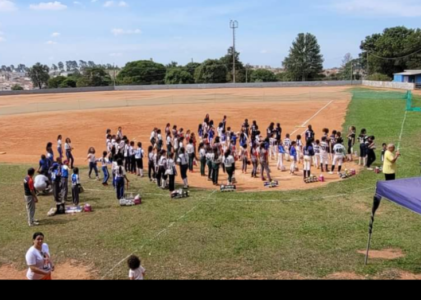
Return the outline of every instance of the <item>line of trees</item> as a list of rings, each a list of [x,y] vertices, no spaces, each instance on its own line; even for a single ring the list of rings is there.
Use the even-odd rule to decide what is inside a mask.
[[[354,58],[348,53],[344,56],[339,72],[327,76],[323,74],[323,65],[324,59],[317,38],[309,33],[300,33],[293,42],[288,55],[282,63],[285,72],[274,74],[271,70],[262,69],[254,70],[240,60],[240,53],[235,52],[231,46],[225,55],[218,59],[208,59],[201,63],[192,62],[182,66],[176,62],[172,62],[166,65],[149,60],[140,60],[127,63],[122,69],[118,69],[118,76],[109,76],[117,69],[110,64],[98,65],[91,61],[72,61],[60,62],[50,68],[39,63],[28,69],[25,65],[20,64],[17,68],[2,66],[0,70],[23,70],[28,73],[36,87],[41,88],[104,86],[112,84],[130,85],[173,84],[209,83],[227,83],[233,81],[233,56],[235,56],[236,71],[236,82],[310,81],[315,80],[343,80],[360,79],[364,76],[375,80],[391,80],[393,73],[401,72],[407,69],[421,68],[421,51],[414,54],[415,50],[421,50],[421,30],[402,27],[386,28],[381,34],[373,34],[362,41],[360,47],[362,51],[358,58]],[[66,77],[59,74],[65,71],[72,74]],[[54,77],[50,78],[51,69]]]

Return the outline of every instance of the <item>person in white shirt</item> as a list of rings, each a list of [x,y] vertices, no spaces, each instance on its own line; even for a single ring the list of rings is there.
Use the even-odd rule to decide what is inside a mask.
[[[325,136],[323,136],[320,145],[320,162],[321,170],[323,173],[325,169],[326,172],[328,172],[329,156],[329,152],[328,154],[329,148],[329,146],[327,142],[327,137]]]
[[[99,180],[99,178],[97,166],[97,161],[95,157],[95,153],[96,153],[95,149],[92,147],[90,147],[88,152],[87,159],[89,162],[89,178],[91,178],[92,171],[94,171],[96,176],[96,180]]]
[[[141,266],[141,262],[140,260],[137,256],[133,255],[131,255],[128,259],[127,264],[128,262],[129,272],[129,279],[132,280],[143,280],[145,275],[145,271],[147,271]]]
[[[168,156],[167,160],[166,169],[166,175],[168,175],[168,184],[170,195],[174,192],[175,188],[175,176],[177,175],[175,162],[174,161],[174,153],[171,152]]]
[[[166,139],[167,151],[168,154],[172,152],[172,139],[171,132],[168,132]]]
[[[153,147],[154,145],[155,147],[157,132],[156,134],[157,128],[153,128],[155,129],[151,132],[150,139],[150,141]]]
[[[119,127],[117,132],[116,137],[119,139],[123,139],[122,127]]]
[[[130,182],[127,177],[126,174],[126,173],[123,167],[123,161],[122,159],[118,159],[117,162],[117,168],[115,172],[116,182],[116,186],[117,200],[119,200],[123,198],[124,197],[125,185],[125,180],[127,181],[127,185]]]
[[[159,152],[159,158],[157,155],[157,163],[158,167],[157,178],[157,183],[158,187],[164,188],[166,187],[167,175],[165,174],[166,168],[167,163],[166,152],[165,150],[161,150],[160,154]]]
[[[193,168],[195,156],[195,149],[192,138],[191,140],[190,138],[188,145],[186,147],[186,152],[188,156],[189,160],[189,162],[188,167],[190,172],[193,173]]]
[[[48,245],[45,243],[43,243],[44,239],[44,233],[38,232],[33,235],[33,246],[29,248],[27,252],[25,257],[26,263],[29,267],[26,275],[29,280],[51,280],[51,274],[54,270],[54,265],[51,259]]]
[[[334,157],[330,174],[332,175],[335,169],[336,162],[338,165],[338,173],[340,173],[342,168],[343,160],[345,156],[346,150],[344,146],[342,145],[343,141],[342,138],[338,138],[335,145],[333,149]]]
[[[70,138],[66,138],[65,146],[65,150],[68,163],[69,162],[71,170],[72,168],[73,170],[74,162],[74,158],[72,154],[73,147],[72,147]]]
[[[131,174],[136,174],[136,157],[135,142],[131,140],[129,150],[129,155],[130,163],[129,165]]]
[[[206,157],[206,152],[203,141],[199,145],[199,150],[200,166],[200,170],[201,176],[207,176],[205,175]]]
[[[156,165],[156,155],[154,152],[153,146],[149,146],[148,149],[148,175],[150,182],[153,182],[156,178],[156,173],[155,169]]]
[[[277,141],[276,136],[275,134],[272,134],[269,140],[269,156],[271,160],[274,159],[276,160],[277,150],[276,152],[277,148],[276,145]]]
[[[135,152],[135,159],[137,171],[137,176],[143,177],[144,176],[143,171],[143,160],[144,152],[142,148],[142,143],[140,142],[137,143],[137,148]]]
[[[34,184],[34,188],[40,193],[48,193],[51,191],[51,187],[49,179],[44,175],[40,174],[35,177]]]
[[[225,153],[224,157],[223,162],[225,166],[225,169],[228,175],[228,180],[227,185],[232,185],[232,181],[234,170],[234,166],[235,160],[233,156],[231,155],[231,151],[228,149]],[[246,151],[245,149],[242,150]]]
[[[183,181],[184,185],[184,188],[188,188],[188,184],[187,171],[189,167],[189,157],[184,148],[181,148],[179,152],[179,155],[177,159],[177,163],[179,164],[180,168],[181,177]]]

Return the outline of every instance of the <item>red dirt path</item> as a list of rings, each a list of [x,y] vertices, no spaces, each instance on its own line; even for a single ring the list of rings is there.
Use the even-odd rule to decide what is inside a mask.
[[[167,123],[195,131],[207,112],[217,124],[224,115],[228,115],[228,126],[238,131],[245,118],[257,121],[263,133],[270,122],[280,122],[283,129],[283,135],[296,131],[293,137],[304,132],[306,128],[296,128],[308,120],[312,124],[317,136],[320,137],[322,128],[341,129],[351,96],[343,92],[347,88],[290,88],[278,89],[269,89],[211,90],[162,91],[95,93],[0,97],[0,105],[24,106],[37,101],[69,101],[80,98],[90,102],[101,101],[117,101],[125,98],[148,99],[165,95],[175,95],[175,99],[187,98],[199,93],[227,95],[230,100],[196,105],[187,104],[167,105],[158,98],[152,106],[99,109],[80,111],[66,111],[0,116],[0,127],[3,133],[0,143],[0,152],[7,152],[0,156],[0,162],[23,163],[30,163],[36,166],[41,154],[45,153],[45,144],[50,141],[55,143],[58,134],[72,138],[76,166],[87,165],[85,158],[89,147],[94,146],[99,154],[105,149],[105,130],[110,127],[115,133],[118,126],[123,126],[123,133],[131,139],[143,142],[143,148],[147,150],[150,132],[155,126],[163,130]],[[280,187],[274,190],[308,189],[322,186],[328,183],[339,180],[337,175],[325,175],[326,183],[304,184],[300,171],[297,176],[290,176],[288,172],[276,171],[274,160],[271,164],[272,176],[280,182]],[[255,191],[266,190],[259,179],[253,179],[248,175],[243,175],[240,168],[236,173],[239,190]],[[263,94],[279,97],[279,102],[257,102],[241,102],[238,97]],[[194,174],[189,174],[189,182],[191,187],[214,188],[212,183],[199,176],[197,166]],[[220,172],[220,183],[225,183],[226,175]],[[344,168],[355,168],[355,163],[347,163]],[[310,94],[308,102],[300,95]],[[319,170],[313,169],[314,174],[320,174]],[[288,98],[294,94],[297,98]],[[287,169],[290,163],[286,163]],[[318,115],[314,116],[319,111]]]

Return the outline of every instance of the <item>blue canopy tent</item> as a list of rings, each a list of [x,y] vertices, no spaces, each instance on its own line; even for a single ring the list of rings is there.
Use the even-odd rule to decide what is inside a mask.
[[[421,214],[421,178],[407,178],[409,179],[404,179],[392,181],[377,182],[376,196],[375,194],[374,198],[371,219],[369,227],[369,236],[368,240],[366,256],[365,260],[365,264],[367,264],[373,228],[375,214],[380,205],[381,199],[384,198],[389,200],[412,211],[416,213]]]

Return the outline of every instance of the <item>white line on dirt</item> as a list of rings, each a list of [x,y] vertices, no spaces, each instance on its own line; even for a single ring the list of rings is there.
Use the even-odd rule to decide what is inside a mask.
[[[301,126],[291,133],[290,134],[292,138],[292,135],[296,133],[299,129],[300,127],[304,127],[313,119],[318,115],[331,104],[335,101],[333,100],[332,100],[317,112],[310,118],[301,125]]]

